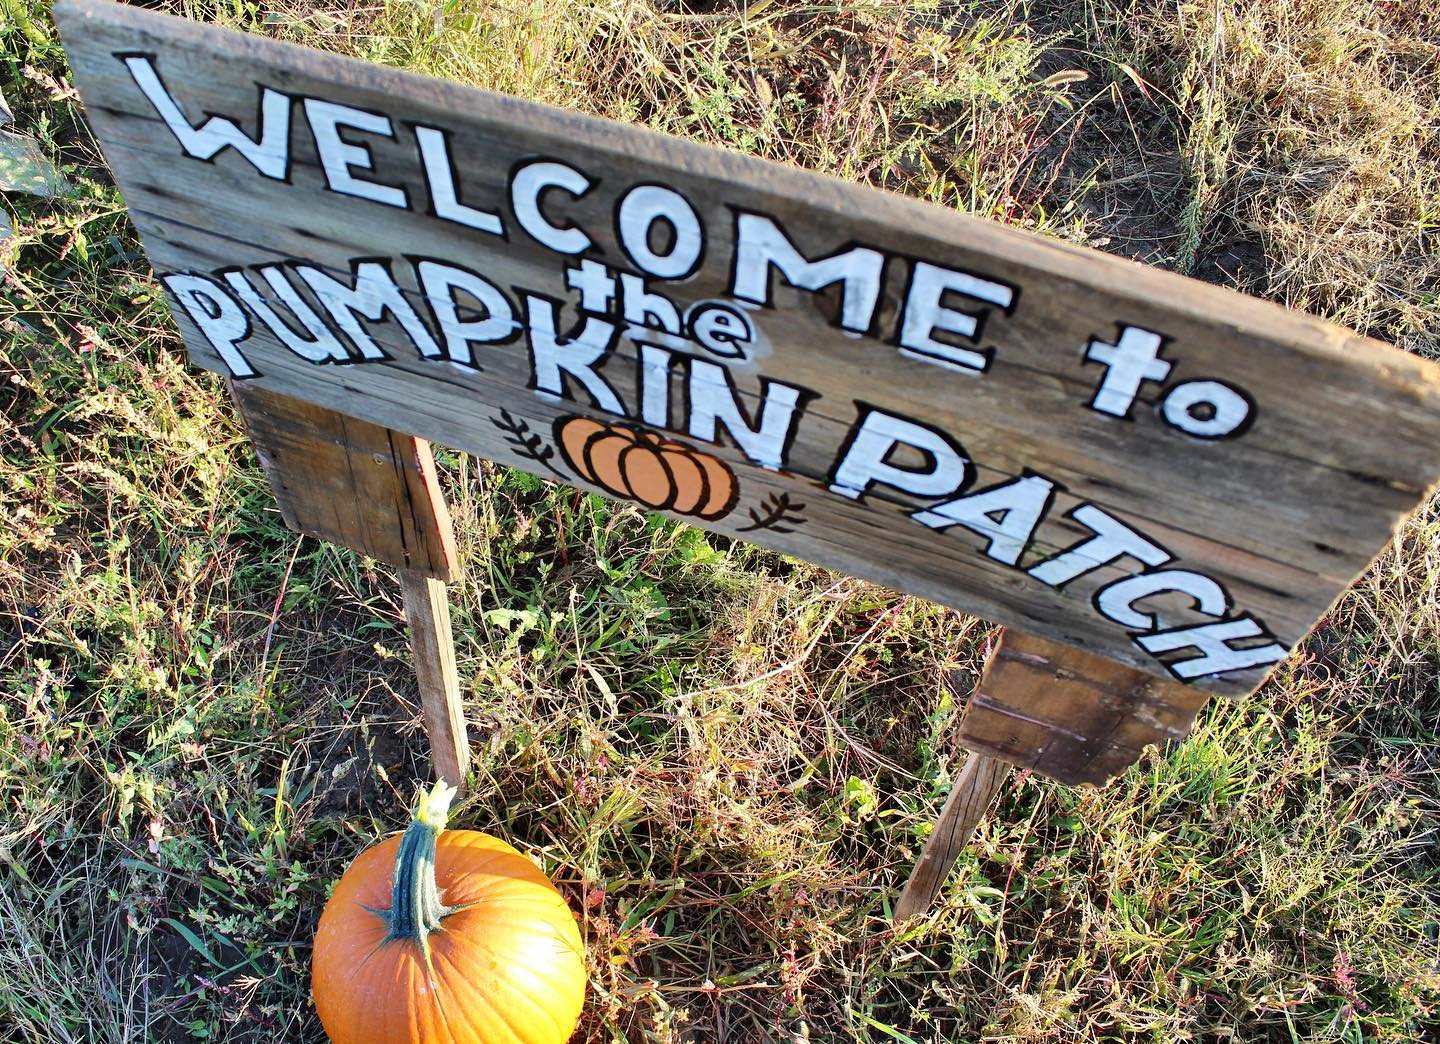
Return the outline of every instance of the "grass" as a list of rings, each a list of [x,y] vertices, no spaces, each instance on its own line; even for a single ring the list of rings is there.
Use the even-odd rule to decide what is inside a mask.
[[[1187,742],[1152,753],[1102,792],[1070,790],[1020,773],[984,824],[931,916],[895,933],[886,914],[953,777],[957,720],[990,634],[984,622],[466,458],[440,455],[469,576],[452,590],[455,632],[478,768],[454,822],[506,835],[544,865],[582,916],[593,984],[580,1038],[589,1041],[1409,1041],[1440,1036],[1440,505],[1426,506],[1265,689],[1243,704],[1210,707]],[[418,780],[428,776],[396,585],[385,567],[286,531],[218,380],[190,370],[73,94],[42,4],[4,0],[0,81],[21,125],[60,159],[77,187],[65,200],[4,199],[16,231],[0,248],[0,1038],[17,1041],[322,1040],[308,995],[308,945],[329,886],[358,851],[400,823]],[[626,0],[337,4],[177,3],[196,16],[579,108],[889,188],[1259,292],[1434,356],[1440,209],[1440,33],[1423,6],[1339,0],[1212,0],[1173,8],[1086,0],[911,5],[692,5]]]

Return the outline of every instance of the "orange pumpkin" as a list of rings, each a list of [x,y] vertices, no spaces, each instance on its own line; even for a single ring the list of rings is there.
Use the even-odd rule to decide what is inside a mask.
[[[344,873],[320,919],[313,950],[313,996],[323,1026],[335,1044],[563,1044],[574,1031],[583,1003],[585,987],[584,951],[574,916],[554,886],[531,861],[504,841],[473,830],[443,830],[453,789],[440,782],[419,802],[408,830],[364,851]]]
[[[635,501],[650,509],[669,511],[710,521],[721,518],[732,510],[739,495],[734,473],[723,461],[688,445],[644,429],[625,424],[609,424],[577,415],[559,419],[554,426],[555,439],[571,468],[583,478],[618,497]]]

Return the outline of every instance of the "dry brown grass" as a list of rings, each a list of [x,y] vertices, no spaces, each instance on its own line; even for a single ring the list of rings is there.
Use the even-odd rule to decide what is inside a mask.
[[[583,1039],[650,1041],[1410,1041],[1440,1033],[1436,846],[1440,791],[1440,506],[1423,510],[1265,690],[1241,707],[1213,707],[1188,743],[1150,756],[1102,793],[1075,792],[1021,775],[984,825],[932,917],[894,934],[885,911],[949,785],[959,701],[941,679],[974,677],[988,631],[983,622],[448,454],[442,460],[471,576],[452,595],[468,716],[477,739],[476,788],[456,823],[499,831],[541,860],[584,916],[594,984]],[[70,97],[40,3],[8,0],[0,76],[24,123],[77,165],[78,196],[56,204],[8,201],[15,218],[0,312],[0,903],[0,1039],[32,1041],[319,1040],[308,998],[308,942],[329,884],[360,847],[400,822],[414,781],[427,773],[393,578],[372,563],[285,532],[216,381],[186,371],[156,290]],[[942,5],[756,3],[745,7],[623,1],[185,4],[189,13],[849,176],[1257,290],[1434,353],[1437,88],[1434,26],[1414,5],[1223,0],[1175,7],[1073,0]]]
[[[1129,64],[1162,81],[1186,174],[1186,196],[1179,216],[1183,237],[1175,256],[1176,268],[1192,270],[1205,247],[1237,240],[1259,246],[1267,264],[1252,274],[1252,286],[1296,308],[1311,311],[1427,354],[1440,353],[1435,315],[1440,302],[1440,132],[1440,36],[1422,4],[1380,4],[1354,0],[1263,0],[1223,3],[1212,0],[1175,7],[1135,7],[1123,14],[1101,4],[1088,4],[1091,22],[1100,26]]]

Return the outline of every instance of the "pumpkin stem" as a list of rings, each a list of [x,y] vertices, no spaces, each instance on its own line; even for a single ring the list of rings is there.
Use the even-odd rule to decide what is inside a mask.
[[[452,910],[441,902],[435,876],[436,841],[445,827],[450,803],[456,792],[455,788],[439,780],[428,793],[421,796],[398,848],[394,870],[391,908],[383,914],[389,927],[386,941],[407,940],[418,944],[429,963],[428,937]]]

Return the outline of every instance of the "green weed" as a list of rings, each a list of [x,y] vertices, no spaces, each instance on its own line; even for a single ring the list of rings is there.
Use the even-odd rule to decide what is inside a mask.
[[[1019,773],[977,835],[931,916],[893,932],[887,914],[953,778],[954,732],[989,630],[981,621],[443,450],[439,456],[468,575],[452,588],[454,629],[477,768],[455,824],[502,833],[542,863],[582,915],[594,982],[581,1036],[592,1041],[1409,1041],[1440,1033],[1435,829],[1440,825],[1440,507],[1426,507],[1261,694],[1207,710],[1189,741],[1151,754],[1104,791],[1074,791]],[[190,370],[78,106],[41,3],[4,0],[0,87],[76,184],[56,202],[7,196],[0,322],[0,1036],[11,1041],[321,1040],[308,995],[309,940],[331,883],[360,849],[401,824],[415,783],[428,775],[397,589],[387,568],[285,530],[219,380]],[[623,0],[538,3],[175,3],[187,14],[617,118],[854,179],[1247,286],[1422,350],[1433,350],[1436,87],[1433,33],[1397,5],[1238,2],[1159,8],[1086,0],[1049,3],[680,5]]]

